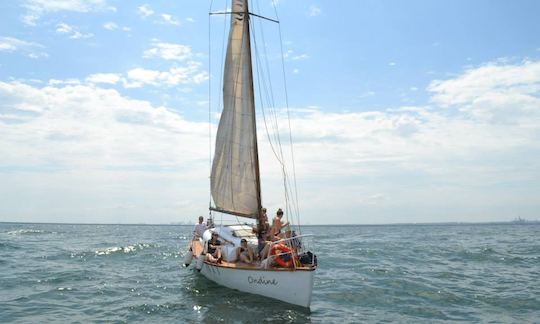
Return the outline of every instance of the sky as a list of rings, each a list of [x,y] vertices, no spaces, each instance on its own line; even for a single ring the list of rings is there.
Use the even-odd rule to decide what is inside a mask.
[[[250,3],[251,12],[281,20],[279,24],[254,18],[254,32],[260,57],[270,65],[266,75],[272,80],[276,115],[282,132],[289,123],[281,72],[283,58],[294,153],[301,224],[384,224],[388,223],[508,221],[518,217],[540,220],[540,1],[457,0],[449,1],[344,0],[276,0],[277,15],[270,0],[255,0]],[[197,215],[208,215],[210,149],[219,117],[219,95],[225,15],[208,16],[209,11],[224,11],[229,5],[224,0],[206,1],[23,0],[0,2],[0,221],[94,223],[150,223],[195,222]],[[259,129],[263,203],[270,211],[285,206],[281,173],[268,144],[266,129]],[[257,100],[258,125],[265,124],[263,94]]]

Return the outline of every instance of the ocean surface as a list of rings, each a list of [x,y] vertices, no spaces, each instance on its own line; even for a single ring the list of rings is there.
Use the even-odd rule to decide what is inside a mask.
[[[303,234],[312,233],[317,239],[314,247],[320,263],[315,278],[311,310],[224,288],[209,281],[192,269],[182,267],[182,257],[192,230],[191,226],[11,224],[10,224],[0,222],[0,322],[26,323],[63,322],[221,322],[229,323],[274,322],[304,323],[401,322],[540,322],[540,225],[403,225],[381,226],[303,226]]]

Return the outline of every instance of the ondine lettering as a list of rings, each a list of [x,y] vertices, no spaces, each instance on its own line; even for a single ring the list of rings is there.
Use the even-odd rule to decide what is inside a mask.
[[[258,278],[255,278],[251,276],[248,276],[248,281],[250,284],[263,285],[278,285],[279,282],[274,279],[267,279],[263,276],[259,276]]]

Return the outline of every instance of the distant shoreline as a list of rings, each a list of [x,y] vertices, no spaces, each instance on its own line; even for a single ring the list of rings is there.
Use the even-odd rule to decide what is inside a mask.
[[[438,222],[416,223],[398,223],[376,224],[365,224],[361,223],[351,224],[304,224],[299,226],[306,227],[318,227],[331,226],[336,227],[359,226],[438,226],[455,226],[478,225],[536,225],[540,224],[540,220],[524,220],[522,221],[505,221],[483,222]],[[0,221],[0,224],[27,224],[50,225],[83,225],[118,226],[194,226],[194,224],[166,223],[155,223],[157,224],[149,223],[75,223],[53,222],[24,222],[4,221]]]

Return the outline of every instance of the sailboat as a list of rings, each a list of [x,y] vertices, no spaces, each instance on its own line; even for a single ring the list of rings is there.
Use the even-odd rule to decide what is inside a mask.
[[[253,79],[250,27],[251,16],[262,17],[249,12],[247,0],[232,0],[230,14],[231,20],[223,73],[223,107],[216,136],[215,149],[211,172],[211,194],[214,204],[210,209],[209,227],[201,237],[196,237],[190,243],[189,250],[184,261],[186,265],[193,263],[203,276],[223,286],[245,292],[278,300],[305,307],[310,307],[315,271],[317,267],[315,255],[303,243],[308,235],[297,235],[292,231],[286,231],[268,241],[264,241],[266,218],[262,204]],[[256,220],[255,228],[245,223],[222,224],[215,225],[212,212],[227,214],[248,220]],[[216,232],[223,243],[220,248],[221,257],[217,262],[206,256],[209,241]],[[245,263],[237,260],[237,250],[244,239],[257,257],[253,262]],[[265,253],[257,253],[261,244],[266,246]]]

